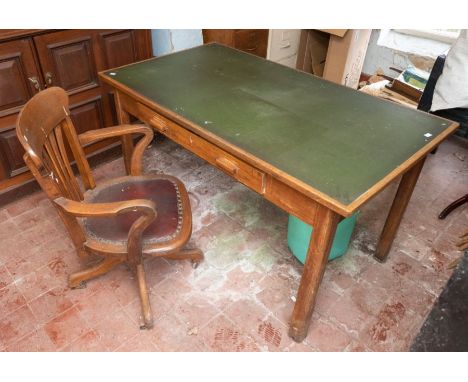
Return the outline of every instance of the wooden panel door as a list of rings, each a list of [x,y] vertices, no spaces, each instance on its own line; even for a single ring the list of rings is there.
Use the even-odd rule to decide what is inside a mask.
[[[0,43],[0,117],[18,112],[23,104],[36,93],[42,85],[42,81],[34,57],[32,44],[30,39],[23,39],[15,41]]]
[[[97,54],[95,44],[95,31],[91,30],[69,30],[45,34],[34,37],[35,44],[37,49],[47,86],[59,86],[66,90],[69,95],[99,87],[95,58]]]
[[[98,42],[98,32],[94,30],[67,30],[35,36],[34,40],[47,86],[59,86],[66,90],[70,97],[70,105],[78,104],[82,105],[88,104],[87,112],[91,117],[76,117],[76,113],[71,106],[71,112],[78,131],[82,132],[99,127],[108,126],[113,124],[111,109],[107,103],[103,108],[102,89],[97,72],[102,69],[102,56]],[[84,116],[82,108],[79,115]],[[95,111],[90,111],[91,104]],[[93,117],[99,118],[93,121]]]
[[[100,71],[118,67],[146,59],[152,57],[151,40],[150,30],[100,30],[98,40],[101,56],[99,61]],[[103,92],[104,102],[109,105],[112,113],[113,123],[117,125],[117,117],[115,111],[115,104],[112,87],[108,86],[107,84],[103,84]],[[132,116],[131,121],[135,120]]]
[[[113,30],[111,31],[99,31],[99,43],[103,61],[103,65],[102,70],[118,67],[151,57],[151,52],[148,52],[148,45],[146,41],[148,30]]]
[[[26,38],[14,41],[0,43],[0,181],[7,179],[22,171],[25,167],[22,158],[24,152],[16,138],[14,129],[15,125],[16,114],[27,101],[43,86],[42,79],[36,63],[31,39]]]

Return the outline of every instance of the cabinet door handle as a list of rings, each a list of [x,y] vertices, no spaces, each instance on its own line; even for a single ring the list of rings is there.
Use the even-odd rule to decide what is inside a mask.
[[[52,85],[52,73],[50,72],[46,72],[45,77],[47,85]]]
[[[41,91],[42,90],[38,79],[37,77],[33,76],[34,77],[29,77],[28,80],[32,83],[34,87],[37,91]]]

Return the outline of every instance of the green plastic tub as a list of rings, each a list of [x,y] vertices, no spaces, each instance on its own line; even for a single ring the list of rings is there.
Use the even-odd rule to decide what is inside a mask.
[[[288,245],[293,254],[300,262],[304,264],[313,227],[303,222],[297,218],[289,214],[288,231]],[[329,257],[330,261],[345,254],[348,248],[350,241],[356,222],[358,213],[356,213],[351,216],[343,220],[338,224]]]

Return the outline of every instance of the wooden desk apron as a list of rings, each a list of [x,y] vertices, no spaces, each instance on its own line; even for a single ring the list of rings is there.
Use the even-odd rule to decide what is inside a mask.
[[[129,121],[129,115],[133,115],[252,189],[281,208],[314,226],[314,234],[310,244],[290,327],[290,336],[301,341],[306,335],[318,287],[321,280],[337,223],[343,217],[349,216],[396,178],[404,174],[377,248],[377,257],[383,261],[386,257],[427,154],[454,131],[458,125],[447,120],[409,109],[239,51],[216,44],[210,44],[100,73],[101,78],[115,89],[117,111],[121,124]],[[127,164],[132,149],[131,140],[123,142]]]

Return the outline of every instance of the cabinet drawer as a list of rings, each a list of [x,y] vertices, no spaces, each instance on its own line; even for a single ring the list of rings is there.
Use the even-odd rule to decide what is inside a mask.
[[[153,116],[148,121],[149,125],[174,141],[234,178],[260,194],[265,194],[266,179],[265,174],[254,167],[226,152],[222,149],[209,142],[195,134],[183,128],[169,120],[153,112]],[[145,115],[149,114],[147,109]]]
[[[12,129],[0,132],[0,158],[3,158],[2,163],[3,168],[5,173],[2,178],[7,179],[17,175],[27,170],[24,162],[22,157],[24,153],[24,150],[19,141],[16,135],[16,131],[14,128]]]

